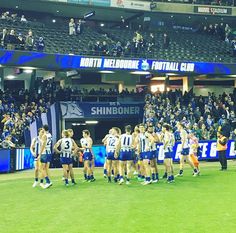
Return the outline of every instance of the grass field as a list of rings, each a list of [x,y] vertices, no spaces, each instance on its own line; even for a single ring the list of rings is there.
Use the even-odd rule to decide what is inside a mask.
[[[37,232],[48,233],[95,233],[99,232],[106,233],[170,233],[206,233],[210,232],[229,233],[236,233],[236,164],[233,160],[229,164],[229,170],[225,172],[219,172],[219,163],[204,163],[201,168],[202,176],[192,178],[190,169],[186,169],[183,177],[176,178],[175,184],[167,184],[162,180],[157,184],[143,186],[133,178],[131,186],[124,185],[120,186],[114,183],[108,184],[102,175],[102,169],[96,169],[95,174],[97,180],[93,183],[82,183],[82,169],[75,169],[78,185],[76,186],[65,187],[61,180],[61,169],[51,170],[53,186],[49,190],[44,190],[39,187],[32,189],[33,171],[28,171],[11,174],[0,174],[0,214],[0,233],[22,232],[29,233]]]

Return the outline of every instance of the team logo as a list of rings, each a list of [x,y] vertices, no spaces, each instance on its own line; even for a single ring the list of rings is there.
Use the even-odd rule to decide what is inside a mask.
[[[83,111],[76,102],[61,102],[61,106],[62,116],[64,118],[80,118],[84,117],[84,113]]]
[[[141,69],[145,71],[148,70],[149,70],[150,66],[148,62],[146,61],[148,60],[142,60]]]

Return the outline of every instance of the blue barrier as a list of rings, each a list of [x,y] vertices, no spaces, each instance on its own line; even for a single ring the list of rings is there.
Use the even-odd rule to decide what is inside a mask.
[[[6,172],[23,170],[30,169],[34,168],[34,158],[31,153],[29,148],[23,148],[19,149],[12,150],[6,149],[0,149],[0,173]],[[199,158],[200,161],[208,160],[206,161],[214,160],[218,159],[216,148],[216,141],[212,140],[207,141],[200,141],[199,144],[201,152]],[[104,145],[94,145],[92,149],[95,159],[95,166],[99,167],[103,166],[105,159],[106,154],[106,150]],[[227,159],[235,159],[236,155],[234,149],[234,141],[230,139],[228,143],[227,154],[226,152]],[[174,152],[173,161],[178,163],[181,150],[180,142],[177,142],[174,147]],[[157,144],[158,154],[158,163],[162,163],[164,159],[163,144]]]
[[[201,152],[199,156],[199,160],[217,160],[218,158],[216,148],[216,141],[214,140],[210,140],[208,141],[201,141],[200,140],[199,145]],[[105,157],[105,148],[102,144],[101,146],[97,146],[96,150],[93,151],[94,154],[96,159],[99,161],[95,160],[96,163],[100,165],[102,160],[102,155],[104,159]],[[228,147],[226,155],[228,159],[235,159],[236,157],[234,149],[234,142],[233,140],[229,140],[228,145]],[[178,163],[181,150],[181,147],[180,142],[176,142],[174,148],[173,147],[174,152],[173,161]],[[157,145],[158,155],[158,162],[161,163],[163,162],[164,158],[163,144],[159,144]]]

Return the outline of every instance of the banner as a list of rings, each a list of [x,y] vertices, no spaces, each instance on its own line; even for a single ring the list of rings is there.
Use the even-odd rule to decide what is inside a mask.
[[[236,73],[236,68],[235,64],[218,63],[202,62],[194,62],[188,61],[184,62],[180,62],[161,60],[146,59],[128,58],[97,57],[93,56],[66,55],[60,54],[49,54],[36,52],[16,51],[12,51],[0,50],[0,65],[11,66],[32,67],[53,70],[57,70],[80,69],[101,71],[102,70],[117,70],[138,71],[161,72],[165,72],[191,74],[215,74],[231,75]]]
[[[200,141],[199,143],[200,151],[201,151],[200,155],[199,160],[214,160],[218,159],[218,157],[216,149],[216,141]],[[228,147],[226,155],[228,159],[231,159],[236,158],[236,156],[234,150],[234,140],[233,142],[232,140],[228,142]],[[173,161],[178,162],[181,151],[181,143],[179,142],[177,142],[174,147],[173,149],[174,151]],[[157,145],[157,147],[159,151],[158,156],[158,161],[163,163],[164,157],[163,145]]]
[[[218,160],[218,157],[216,149],[216,141],[200,141],[199,144],[201,152],[200,154],[199,161],[214,160]],[[102,160],[103,162],[106,155],[106,153],[105,146],[101,145],[102,146],[94,146],[96,147],[91,149],[95,150],[93,152],[95,156],[95,160],[97,165],[102,166]],[[230,140],[228,143],[228,147],[226,155],[228,160],[229,159],[236,159],[236,155],[234,149],[234,141]],[[173,161],[175,162],[179,162],[179,158],[181,151],[181,143],[177,142],[173,148],[174,152]],[[163,144],[159,144],[157,145],[158,155],[158,163],[163,163],[164,159],[164,157]]]
[[[10,172],[10,150],[6,149],[0,149],[0,173],[9,172]]]
[[[26,148],[22,149],[16,149],[16,171],[21,170],[31,169],[34,168],[34,158],[32,154],[31,153],[29,148]]]
[[[122,0],[111,0],[111,5],[109,6],[114,7],[130,9],[140,10],[145,11],[149,11],[151,10],[150,5],[151,3],[147,1],[148,2],[142,1],[138,1]]]
[[[93,102],[95,103],[91,103],[75,102],[70,101],[66,102],[60,102],[62,119],[88,118],[92,118],[96,119],[101,118],[132,118],[136,117],[141,118],[143,117],[143,110],[144,104],[142,103],[121,103],[117,102],[101,103]]]
[[[207,14],[214,15],[231,15],[232,13],[232,8],[224,7],[219,7],[203,6],[194,6],[194,12],[197,13]]]
[[[102,6],[104,6],[109,7],[110,5],[110,0],[67,0],[68,3],[78,4],[87,5]]]

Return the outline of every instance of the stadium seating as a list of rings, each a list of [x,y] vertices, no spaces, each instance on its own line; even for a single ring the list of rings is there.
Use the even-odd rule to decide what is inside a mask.
[[[126,54],[126,56],[133,57],[138,57],[183,61],[221,62],[230,63],[234,63],[235,59],[232,55],[232,49],[230,44],[220,40],[217,36],[201,34],[196,32],[192,32],[180,30],[162,28],[153,33],[156,40],[156,45],[151,52],[146,52],[146,50],[138,54]],[[4,28],[13,29],[17,32],[26,35],[29,29],[33,29],[33,34],[36,39],[42,36],[44,39],[46,45],[45,52],[52,53],[73,54],[94,55],[88,45],[88,42],[93,45],[98,41],[102,41],[106,40],[110,46],[114,45],[117,41],[121,42],[124,47],[128,40],[131,42],[134,35],[134,31],[127,29],[108,29],[98,30],[85,26],[83,33],[81,35],[73,36],[69,36],[67,26],[62,27],[60,26],[56,28],[51,26],[46,26],[40,23],[34,22],[25,23],[15,22],[11,22],[4,20],[0,20],[1,26],[1,30]],[[163,32],[167,32],[170,39],[170,44],[168,49],[163,48]],[[150,32],[141,32],[144,40],[147,40]]]

